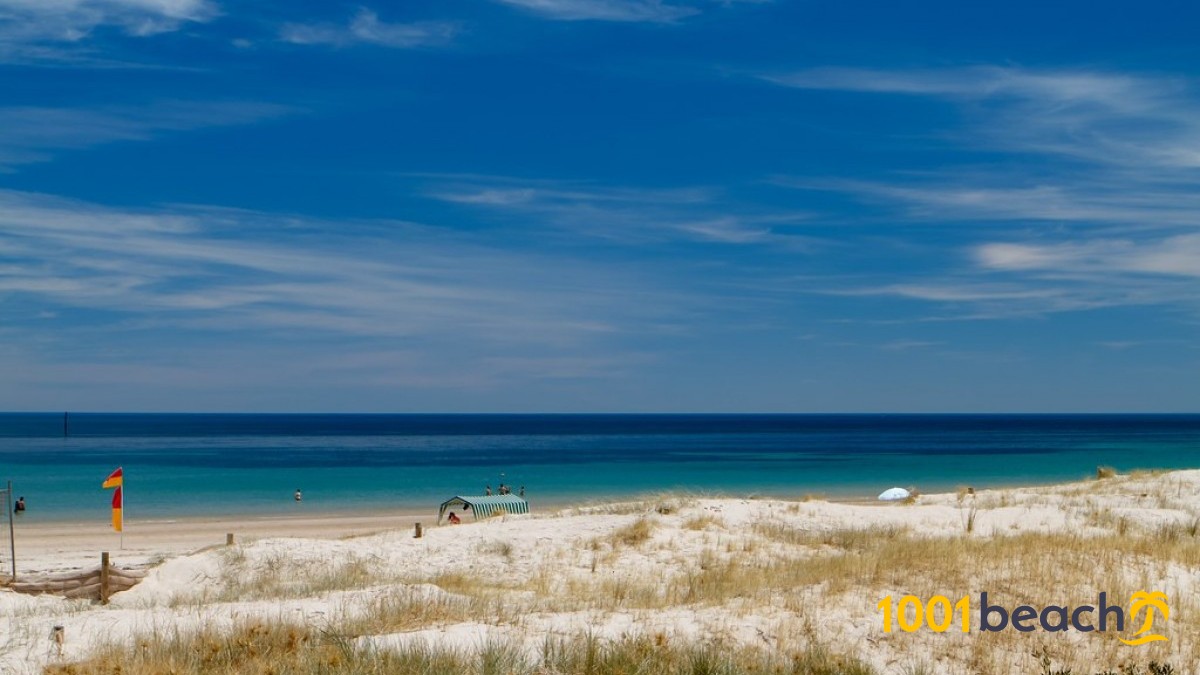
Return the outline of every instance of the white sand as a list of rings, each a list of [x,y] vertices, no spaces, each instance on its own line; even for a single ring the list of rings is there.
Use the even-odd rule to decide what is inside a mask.
[[[112,534],[64,525],[19,532],[21,576],[95,565],[101,549],[111,550],[115,564],[154,566],[143,584],[115,596],[109,606],[0,591],[0,672],[31,673],[60,659],[51,628],[62,624],[66,637],[61,660],[80,659],[101,640],[133,641],[137,635],[210,625],[222,626],[250,618],[278,619],[326,625],[362,610],[375,597],[398,590],[432,598],[446,591],[420,582],[437,574],[459,573],[521,584],[549,571],[556,579],[610,577],[614,580],[665,580],[685,570],[716,544],[734,556],[771,554],[773,543],[752,533],[755,522],[779,523],[809,531],[894,525],[936,537],[963,536],[965,512],[953,494],[923,496],[915,506],[767,500],[696,500],[669,514],[651,514],[657,524],[649,544],[620,552],[619,564],[605,564],[593,571],[597,554],[591,544],[646,515],[636,512],[556,513],[427,528],[425,538],[413,538],[410,518],[366,517],[248,522],[197,521],[131,526],[124,551],[117,551]],[[548,635],[568,636],[588,631],[601,638],[660,633],[674,640],[718,637],[744,644],[772,647],[782,643],[777,633],[795,616],[794,601],[821,593],[819,588],[804,588],[766,604],[729,611],[728,607],[676,606],[658,610],[635,610],[537,611],[511,622],[486,620],[434,626],[420,630],[361,638],[382,648],[422,640],[465,648],[477,647],[498,636],[523,642],[535,651]],[[1134,523],[1190,522],[1200,514],[1200,471],[1182,471],[1151,477],[979,493],[974,537],[1021,531],[1087,531],[1092,527],[1078,514],[1099,504]],[[382,578],[412,581],[359,590],[327,592],[291,600],[211,601],[226,568],[235,556],[248,574],[278,569],[284,577],[358,561]],[[874,593],[824,616],[821,638],[870,661],[884,673],[903,668],[912,647],[879,631]],[[1176,570],[1173,582],[1179,592],[1192,593],[1199,587],[1195,570]],[[226,531],[235,532],[240,543],[231,550],[221,546]],[[703,515],[717,520],[702,530],[686,524]],[[948,665],[943,672],[965,672]]]

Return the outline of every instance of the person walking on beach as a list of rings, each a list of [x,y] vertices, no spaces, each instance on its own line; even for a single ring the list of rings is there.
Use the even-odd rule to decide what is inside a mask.
[[[521,486],[519,490],[519,496],[522,498],[526,497],[525,496],[525,486]]]
[[[485,487],[485,496],[491,496],[492,494],[492,489],[490,485],[490,484]]]
[[[295,490],[294,497],[294,501],[299,502],[303,501],[302,500],[302,493],[300,489],[299,488]]]

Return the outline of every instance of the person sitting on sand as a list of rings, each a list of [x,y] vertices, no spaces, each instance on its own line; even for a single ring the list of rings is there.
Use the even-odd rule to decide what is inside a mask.
[[[451,512],[449,516],[448,520],[450,524],[460,524],[461,520],[455,512]]]
[[[24,497],[22,495],[17,501],[14,506],[14,512],[19,514],[25,512],[26,508]]]

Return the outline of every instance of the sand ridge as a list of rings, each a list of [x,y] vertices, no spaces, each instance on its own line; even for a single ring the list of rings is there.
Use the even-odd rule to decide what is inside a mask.
[[[396,624],[357,640],[383,649],[424,641],[470,649],[494,639],[512,640],[534,651],[549,636],[568,636],[585,631],[608,640],[639,633],[661,634],[673,640],[719,640],[780,650],[813,638],[858,650],[879,672],[898,672],[918,659],[929,672],[965,672],[973,653],[972,635],[882,634],[875,604],[884,593],[902,594],[947,581],[916,570],[912,589],[857,578],[829,578],[790,588],[746,580],[745,571],[814,557],[849,555],[855,533],[909,539],[984,542],[1040,533],[1102,538],[1121,532],[1186,528],[1200,517],[1200,470],[1050,486],[922,496],[911,506],[768,499],[697,499],[678,496],[429,528],[423,538],[414,538],[409,517],[379,516],[301,520],[188,523],[185,531],[167,522],[140,529],[114,561],[153,567],[144,583],[114,597],[110,606],[0,592],[0,665],[8,672],[37,672],[44,664],[82,658],[102,640],[132,641],[148,633],[232,624],[250,619],[325,625],[347,623],[377,611],[380,601],[444,608],[444,613],[417,624]],[[68,569],[95,559],[96,545],[112,540],[103,533],[75,533],[66,526],[24,539],[22,569]],[[1180,597],[1196,594],[1197,570],[1170,558],[1131,568],[1135,584],[1151,580]],[[1010,640],[990,647],[1000,673],[1005,659],[1028,666],[1028,645]],[[1178,636],[1157,655],[1174,658],[1178,670],[1198,653],[1193,642]],[[1101,658],[1073,634],[1060,646],[1066,659]],[[944,570],[965,585],[997,582],[973,570]],[[61,658],[50,638],[53,625],[64,625],[66,638]],[[239,536],[237,546],[219,546],[230,528]]]

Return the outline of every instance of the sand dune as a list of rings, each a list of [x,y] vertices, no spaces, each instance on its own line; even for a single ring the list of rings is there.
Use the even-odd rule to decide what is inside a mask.
[[[411,517],[371,516],[307,520],[207,521],[147,524],[126,536],[126,550],[112,553],[117,563],[153,567],[144,582],[103,605],[0,591],[0,663],[7,672],[36,672],[47,664],[83,659],[101,642],[129,643],[163,631],[228,626],[250,619],[304,624],[363,626],[356,643],[390,650],[423,641],[470,650],[501,639],[536,653],[547,637],[589,633],[604,640],[645,633],[674,641],[714,641],[784,652],[817,642],[863,659],[879,672],[1036,672],[1036,650],[1060,665],[1088,673],[1130,662],[1170,661],[1179,673],[1200,668],[1196,593],[1200,558],[1200,470],[1044,487],[923,496],[910,505],[673,497],[427,529],[425,538],[413,538]],[[1101,589],[1120,599],[1141,588],[1169,593],[1172,619],[1156,626],[1170,641],[1130,648],[1107,634],[883,632],[877,604],[885,595],[958,596],[986,591],[1002,599],[1043,604],[1094,599]],[[21,574],[93,565],[102,546],[111,549],[112,535],[61,524],[38,532],[21,531]],[[65,626],[62,655],[50,635],[54,625]],[[221,547],[226,530],[236,532],[239,544]]]

